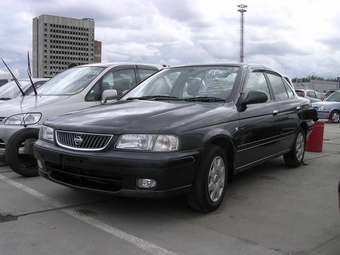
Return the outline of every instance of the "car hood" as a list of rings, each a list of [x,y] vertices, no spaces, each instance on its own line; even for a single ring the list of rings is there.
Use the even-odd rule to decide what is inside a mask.
[[[1,99],[0,100],[0,104],[8,102],[14,99],[12,98],[10,99],[5,99],[7,100]]]
[[[313,102],[312,104],[313,108],[315,106],[327,106],[340,105],[340,102],[334,101],[322,101],[320,102]]]
[[[232,102],[228,104],[219,102],[208,103],[175,101],[171,102],[165,101],[148,101],[137,100],[133,101],[122,101],[109,105],[102,105],[51,118],[45,122],[46,125],[54,127],[57,129],[84,132],[96,132],[120,134],[124,132],[129,133],[138,133],[142,132],[151,133],[156,133],[160,132],[165,133],[168,129],[172,132],[180,132],[180,129],[191,130],[200,127],[221,123],[230,120],[237,119],[238,115],[236,110],[228,111],[228,108],[236,108]]]
[[[306,105],[310,105],[311,103],[310,99],[298,96],[299,102],[300,100],[300,105],[302,106]]]
[[[59,101],[63,101],[71,96],[26,96],[24,97],[18,97],[8,101],[1,103],[1,108],[0,113],[1,117],[8,117],[12,115],[17,114],[31,112],[41,112],[44,106],[54,104],[59,105],[63,103]]]

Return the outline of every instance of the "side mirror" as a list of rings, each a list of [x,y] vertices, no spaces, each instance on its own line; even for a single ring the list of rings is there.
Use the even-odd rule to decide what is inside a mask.
[[[247,105],[250,104],[264,103],[265,102],[268,100],[268,97],[266,93],[262,91],[249,91],[249,92],[246,98],[246,103]]]
[[[249,91],[247,96],[245,99],[242,94],[238,101],[237,106],[238,110],[241,111],[241,112],[246,110],[247,106],[247,105],[252,104],[263,103],[267,101],[268,100],[268,96],[265,92],[261,91]]]
[[[117,91],[113,89],[107,89],[109,90],[104,90],[102,93],[102,103],[107,103],[108,99],[109,100],[117,99]]]

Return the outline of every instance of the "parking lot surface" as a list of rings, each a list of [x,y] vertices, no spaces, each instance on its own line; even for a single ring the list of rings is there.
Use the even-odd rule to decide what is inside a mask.
[[[232,184],[228,185],[223,203],[217,211],[209,214],[203,214],[191,210],[187,204],[185,197],[160,200],[141,200],[121,198],[75,190],[45,180],[41,177],[24,178],[16,174],[6,165],[0,166],[0,255],[86,254],[186,254],[276,255],[284,254],[297,255],[340,255],[340,217],[337,188],[340,177],[340,125],[325,123],[322,152],[305,152],[305,165],[295,169],[286,167],[282,157],[276,159],[235,176]]]

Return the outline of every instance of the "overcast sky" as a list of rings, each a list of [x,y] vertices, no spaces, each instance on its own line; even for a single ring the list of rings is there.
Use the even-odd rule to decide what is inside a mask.
[[[263,64],[271,67],[293,78],[300,78],[314,75],[325,78],[335,78],[340,75],[340,9],[336,0],[287,0],[281,1],[265,0],[103,0],[0,0],[1,21],[0,26],[1,41],[0,46],[0,54],[18,78],[27,78],[27,52],[29,51],[32,59],[32,19],[44,14],[75,18],[93,18],[95,22],[95,39],[102,42],[102,62],[134,61],[148,63],[176,65],[199,63],[228,62],[239,62],[240,16],[237,5],[244,4],[248,6],[244,18],[244,62]],[[8,77],[9,73],[4,65],[0,61],[0,77]]]

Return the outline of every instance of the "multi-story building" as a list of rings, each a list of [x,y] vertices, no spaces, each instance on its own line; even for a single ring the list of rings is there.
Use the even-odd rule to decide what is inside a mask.
[[[94,20],[89,18],[79,19],[48,15],[42,15],[33,19],[33,58],[32,62],[33,70],[33,77],[48,78],[52,77],[68,68],[70,64],[74,64],[79,65],[97,62],[101,62],[101,42],[95,40],[95,27]]]

